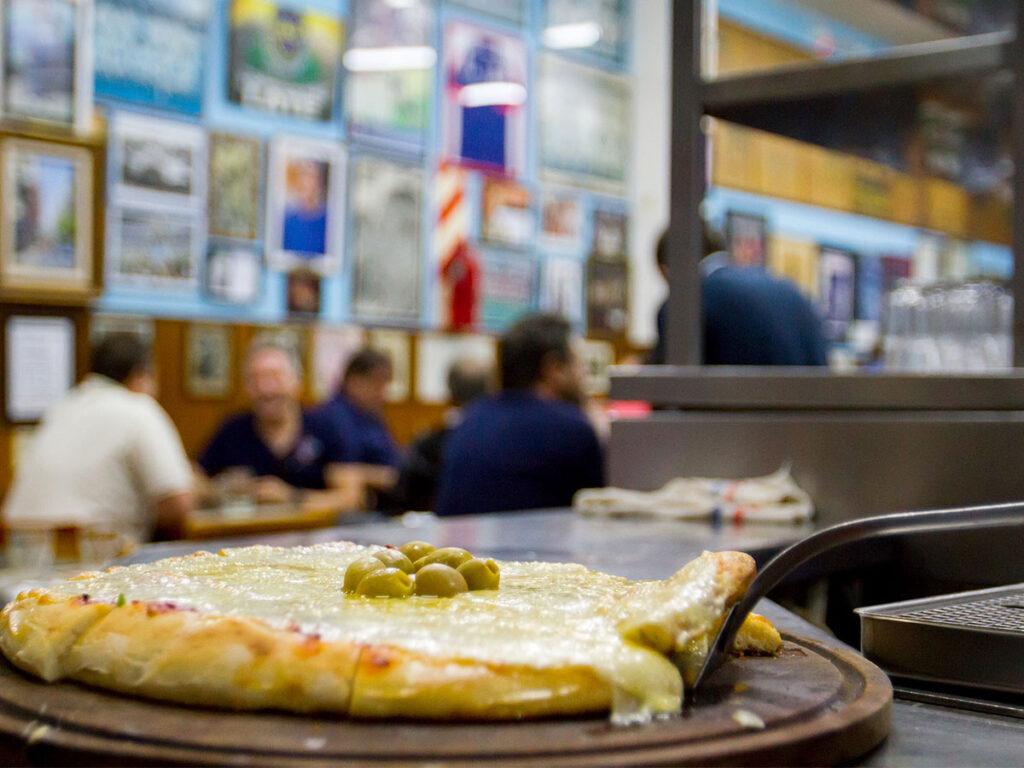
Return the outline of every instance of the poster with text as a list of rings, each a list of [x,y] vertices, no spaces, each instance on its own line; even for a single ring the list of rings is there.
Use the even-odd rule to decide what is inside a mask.
[[[6,119],[44,122],[73,127],[80,132],[90,129],[92,121],[93,72],[91,42],[92,0],[5,0],[0,6],[0,28],[3,32],[2,51],[2,97],[0,113]]]
[[[332,14],[306,9],[296,5],[260,0],[230,0],[230,44],[228,74],[228,100],[235,104],[276,114],[313,121],[328,121],[332,120],[344,26]]]
[[[628,79],[569,61],[551,54],[540,55],[538,92],[539,112],[539,146],[538,159],[542,176],[553,181],[584,184],[615,193],[624,193],[628,184],[631,149],[631,88]]]
[[[352,285],[352,313],[360,317],[392,320],[416,320],[420,314],[421,259],[424,177],[421,169],[363,155],[355,161],[352,177],[353,272]]]
[[[535,236],[535,224],[531,194],[525,187],[510,180],[490,177],[485,177],[481,195],[482,206],[481,217],[481,236],[486,241],[510,247],[523,248],[531,244]]]
[[[622,67],[626,63],[629,34],[628,14],[626,0],[545,0],[542,41],[547,47],[555,49],[571,48],[575,51],[597,56]]]
[[[444,92],[441,121],[443,154],[448,158],[467,165],[508,175],[518,175],[524,168],[526,141],[527,63],[525,45],[521,39],[480,26],[459,22],[445,24],[443,39]]]
[[[537,289],[537,265],[534,259],[522,253],[506,253],[492,252],[484,254],[482,261],[483,268],[482,295],[480,315],[483,328],[497,332],[503,332],[522,315],[535,309]]]
[[[423,147],[429,122],[437,55],[434,42],[434,5],[426,0],[411,0],[401,3],[388,3],[377,0],[352,0],[348,47],[343,60],[347,73],[345,88],[346,112],[350,133],[356,138],[377,139],[418,148]]]
[[[261,189],[263,177],[263,147],[259,141],[223,134],[214,134],[210,137],[209,154],[209,231],[212,235],[253,240],[259,238]]]
[[[826,333],[831,340],[838,340],[843,338],[849,325],[855,315],[856,268],[854,255],[848,251],[829,247],[822,247],[819,256],[819,303],[821,312],[825,320]]]
[[[545,260],[540,307],[542,311],[554,313],[565,318],[575,327],[580,327],[584,322],[584,265],[575,258],[550,256]]]
[[[200,113],[203,82],[204,47],[212,0],[95,0],[95,94],[99,97],[108,97],[193,114]]]
[[[326,277],[340,267],[340,246],[344,217],[344,180],[346,156],[340,144],[280,135],[270,145],[266,223],[268,260],[271,268],[286,272],[295,269],[308,269]]]

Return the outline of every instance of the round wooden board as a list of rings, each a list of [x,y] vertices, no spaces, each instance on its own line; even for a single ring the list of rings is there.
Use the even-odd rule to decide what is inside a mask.
[[[603,717],[503,723],[451,723],[358,721],[272,713],[229,712],[164,704],[117,695],[70,683],[44,684],[0,662],[0,732],[7,762],[36,764],[223,764],[311,766],[330,765],[404,766],[425,763],[459,766],[495,761],[512,766],[597,766],[717,764],[832,764],[850,761],[874,748],[887,735],[892,691],[887,677],[876,667],[849,650],[788,636],[780,658],[737,658],[720,669],[683,715],[639,726],[613,726]],[[751,711],[765,722],[765,729],[744,728],[733,716],[739,710]]]

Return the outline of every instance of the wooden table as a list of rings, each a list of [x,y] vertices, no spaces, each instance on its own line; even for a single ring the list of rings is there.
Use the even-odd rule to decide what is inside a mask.
[[[342,515],[337,509],[317,506],[269,505],[258,505],[240,514],[234,511],[228,512],[218,508],[195,510],[186,520],[184,538],[194,540],[265,534],[294,530],[308,530],[328,527],[337,523]]]

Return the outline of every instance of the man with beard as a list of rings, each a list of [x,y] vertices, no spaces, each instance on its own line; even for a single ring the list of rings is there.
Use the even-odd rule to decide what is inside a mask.
[[[229,473],[233,493],[248,493],[261,503],[295,503],[349,509],[362,506],[363,488],[357,472],[344,466],[346,455],[342,438],[302,409],[299,401],[300,383],[299,367],[289,349],[271,340],[257,339],[247,353],[244,365],[244,386],[251,403],[251,411],[227,419],[199,457],[200,485],[208,496],[213,495],[218,474]]]
[[[580,360],[573,349],[571,327],[563,318],[539,313],[520,320],[503,336],[500,357],[502,391],[471,406],[445,448],[436,508],[438,516],[568,506],[577,490],[604,485],[603,456],[596,433],[581,410],[583,372]]]

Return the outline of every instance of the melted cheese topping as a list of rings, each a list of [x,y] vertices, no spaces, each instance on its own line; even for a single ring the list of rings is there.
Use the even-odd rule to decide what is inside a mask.
[[[287,549],[257,546],[115,569],[60,584],[53,590],[68,596],[88,594],[90,599],[115,604],[122,593],[128,601],[166,603],[208,614],[254,617],[278,628],[292,627],[327,640],[390,644],[437,657],[454,657],[543,668],[570,665],[588,666],[612,685],[616,708],[640,717],[679,710],[682,685],[678,669],[640,633],[635,633],[636,642],[624,638],[623,627],[633,626],[643,614],[676,636],[683,632],[679,623],[707,625],[710,613],[718,608],[702,578],[683,592],[673,581],[633,583],[574,564],[501,562],[501,589],[466,593],[450,598],[421,597],[377,599],[343,595],[344,572],[351,562],[379,548],[343,543]]]

